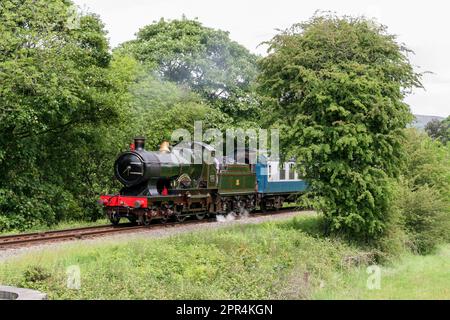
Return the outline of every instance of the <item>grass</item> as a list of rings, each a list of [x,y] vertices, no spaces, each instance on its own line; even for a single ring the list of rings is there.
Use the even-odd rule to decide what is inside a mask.
[[[381,280],[379,289],[367,290],[367,283],[368,275],[366,268],[360,268],[351,273],[341,275],[339,284],[317,291],[312,297],[318,299],[430,299],[450,299],[450,245],[444,245],[434,254],[425,256],[411,255],[406,255],[394,263],[386,266],[381,266]]]
[[[413,291],[430,289],[427,294],[413,296],[422,297],[449,298],[448,287],[448,255],[450,247],[444,247],[437,255],[424,257],[409,256],[384,271],[381,290],[376,292],[365,289],[365,268],[368,261],[358,258],[367,256],[367,252],[337,240],[318,237],[318,217],[306,216],[284,221],[231,227],[179,235],[167,238],[153,239],[135,239],[120,243],[105,243],[93,245],[79,244],[33,253],[0,263],[0,283],[37,289],[48,293],[50,299],[254,299],[403,298],[411,297]],[[70,265],[79,267],[81,274],[81,289],[77,290],[67,288],[67,269]],[[364,261],[362,265],[356,265],[354,261]]]
[[[51,299],[251,299],[280,298],[284,297],[297,298],[306,297],[312,288],[332,275],[335,270],[341,267],[342,256],[358,254],[357,250],[340,243],[316,238],[298,230],[299,224],[305,223],[305,227],[317,218],[307,217],[291,221],[276,223],[266,223],[255,225],[241,225],[228,228],[185,234],[163,239],[136,239],[117,244],[100,244],[89,246],[83,244],[67,246],[63,249],[32,253],[26,256],[0,264],[0,283],[38,289],[48,293]],[[81,269],[81,290],[71,290],[66,287],[66,268],[75,264]],[[286,280],[298,277],[303,280],[284,293]]]

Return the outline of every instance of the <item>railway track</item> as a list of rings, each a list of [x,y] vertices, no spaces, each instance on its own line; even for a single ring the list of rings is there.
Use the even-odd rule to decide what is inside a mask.
[[[11,248],[43,243],[48,242],[54,242],[59,241],[80,239],[122,232],[132,231],[142,227],[138,226],[132,226],[124,224],[116,227],[109,225],[88,227],[59,230],[41,232],[18,234],[14,235],[0,236],[0,250]]]
[[[56,230],[41,232],[28,233],[0,236],[0,250],[15,248],[45,243],[57,242],[70,240],[85,239],[112,234],[121,233],[140,231],[146,231],[154,229],[179,226],[190,224],[198,224],[218,221],[215,216],[201,220],[187,220],[183,222],[170,222],[148,225],[150,226],[141,226],[128,223],[121,224],[117,226],[107,225],[75,228],[60,230]],[[263,215],[275,215],[273,214],[288,212],[296,209],[294,208],[284,208],[277,211],[272,211],[268,213],[263,213],[259,210],[256,211],[248,216],[248,218],[257,217]]]

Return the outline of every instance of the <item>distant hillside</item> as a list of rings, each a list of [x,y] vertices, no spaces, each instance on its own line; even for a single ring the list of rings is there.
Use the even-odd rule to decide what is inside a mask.
[[[411,127],[414,127],[418,129],[424,129],[428,123],[434,120],[435,119],[437,119],[441,121],[445,118],[437,116],[419,115],[414,115],[416,119],[415,119],[411,125]]]

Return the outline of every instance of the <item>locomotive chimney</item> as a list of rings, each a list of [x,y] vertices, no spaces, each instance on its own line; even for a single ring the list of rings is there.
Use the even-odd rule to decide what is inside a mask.
[[[134,144],[135,150],[143,150],[145,146],[145,138],[143,137],[138,137],[134,138]]]

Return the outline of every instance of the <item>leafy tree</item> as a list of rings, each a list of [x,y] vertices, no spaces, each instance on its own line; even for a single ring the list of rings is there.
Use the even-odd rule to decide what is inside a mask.
[[[341,232],[368,241],[382,235],[389,225],[392,194],[389,179],[398,175],[403,155],[402,144],[404,140],[402,130],[412,119],[408,106],[402,101],[408,90],[419,85],[420,75],[415,73],[407,58],[408,49],[396,42],[394,36],[388,34],[385,27],[363,18],[339,17],[331,15],[316,15],[309,21],[297,24],[269,41],[269,55],[261,60],[259,81],[261,93],[266,95],[265,105],[270,108],[274,119],[281,119],[274,122],[283,129],[283,148],[292,156],[296,157],[301,171],[309,182],[316,208],[323,211],[327,221],[329,231]]]
[[[153,69],[162,80],[174,82],[179,85],[188,87],[199,94],[217,108],[237,121],[246,120],[257,118],[259,109],[258,101],[253,92],[252,85],[257,72],[256,62],[257,57],[249,52],[246,48],[231,40],[226,32],[205,27],[196,20],[189,20],[183,17],[183,19],[168,21],[164,19],[144,27],[138,32],[135,40],[125,42],[117,51],[124,53],[130,53],[139,61]]]
[[[102,194],[116,192],[119,185],[113,177],[112,166],[119,151],[128,145],[130,138],[130,119],[133,119],[132,96],[129,90],[137,70],[137,62],[127,57],[113,57],[109,66],[106,81],[110,82],[114,89],[109,93],[115,100],[115,115],[110,115],[100,123],[87,123],[76,126],[57,134],[47,134],[40,139],[41,146],[45,146],[45,154],[40,153],[37,161],[41,164],[38,169],[45,174],[49,182],[64,186],[65,191],[72,195],[79,209],[71,212],[65,212],[66,216],[60,218],[77,219],[87,219],[94,220],[100,217],[102,213],[97,205],[98,196]],[[49,201],[52,205],[56,203]]]
[[[42,223],[50,224],[63,219],[73,217],[92,216],[93,210],[85,210],[84,202],[96,202],[92,195],[96,188],[89,191],[92,185],[87,184],[87,179],[94,179],[92,184],[96,184],[99,173],[91,166],[104,160],[105,150],[98,147],[104,144],[104,123],[114,123],[120,119],[127,99],[128,78],[124,67],[119,71],[111,67],[111,56],[102,22],[93,14],[77,15],[72,9],[71,2],[64,0],[47,1],[39,0],[5,0],[0,3],[0,105],[0,215],[0,229],[23,228]]]
[[[187,129],[193,133],[193,126],[195,121],[202,121],[204,129],[209,128],[222,128],[226,125],[231,123],[232,119],[223,113],[207,104],[200,96],[189,89],[168,81],[162,81],[154,77],[151,72],[146,72],[141,70],[138,74],[135,82],[130,88],[130,93],[132,97],[132,112],[131,116],[133,123],[126,130],[130,136],[141,135],[145,136],[147,140],[146,144],[148,149],[157,149],[163,140],[170,140],[173,131],[180,128]]]
[[[2,35],[0,42],[1,53],[0,60],[1,71],[0,80],[2,84],[0,97],[1,111],[0,118],[2,138],[11,141],[49,132],[55,132],[78,123],[99,121],[106,115],[110,115],[114,110],[109,95],[102,92],[110,86],[105,77],[110,59],[107,41],[104,35],[103,26],[97,17],[91,15],[80,17],[80,24],[75,30],[68,26],[71,10],[68,1],[54,1],[50,3],[43,1],[8,1],[2,1],[0,14],[1,18],[0,26]]]
[[[449,140],[450,142],[450,115],[449,117],[445,119],[442,121],[435,119],[431,121],[426,125],[425,129],[428,134],[434,139],[438,139],[439,140],[444,144],[446,144]]]

